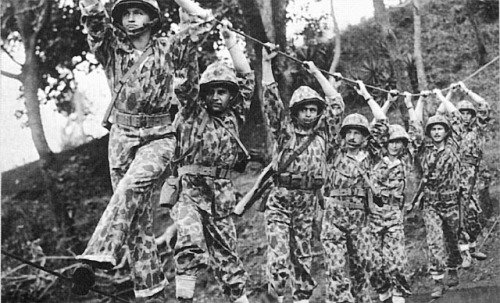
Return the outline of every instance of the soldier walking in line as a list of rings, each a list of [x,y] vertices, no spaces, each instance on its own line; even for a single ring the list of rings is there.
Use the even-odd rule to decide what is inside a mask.
[[[316,79],[322,87],[325,98],[309,87],[302,86],[295,90],[290,101],[290,115],[284,116],[284,107],[272,71],[271,60],[276,53],[269,53],[264,48],[262,63],[265,113],[274,138],[273,159],[272,166],[274,182],[265,208],[266,232],[268,244],[267,262],[269,285],[269,291],[278,295],[278,302],[283,302],[287,280],[292,276],[293,302],[308,303],[317,284],[311,274],[312,256],[311,242],[313,237],[313,223],[326,174],[326,161],[327,151],[339,128],[344,106],[341,95],[332,87],[328,81],[312,62],[304,62],[304,66]],[[274,49],[274,45],[268,44],[269,49]],[[290,261],[293,268],[291,274]]]
[[[478,115],[476,108],[470,101],[462,100],[457,103],[457,108],[460,112],[463,119],[465,131],[462,137],[460,152],[461,160],[460,172],[461,180],[461,199],[464,210],[464,227],[465,231],[460,239],[460,248],[463,260],[462,264],[462,268],[467,268],[471,266],[472,258],[479,260],[485,260],[487,256],[476,249],[476,241],[481,232],[482,227],[479,218],[481,211],[477,182],[480,165],[482,159],[485,136],[484,137],[487,124],[488,114]],[[455,89],[459,89],[477,103],[479,108],[484,109],[489,108],[489,104],[481,97],[468,89],[462,81],[452,85]]]
[[[109,21],[103,2],[98,0],[81,0],[82,21],[88,33],[88,41],[92,52],[103,66],[113,93],[113,100],[110,109],[112,124],[110,128],[109,155],[110,172],[114,193],[82,255],[76,257],[83,262],[73,273],[73,292],[81,295],[86,294],[95,282],[94,268],[110,269],[117,265],[118,252],[127,244],[131,251],[131,265],[134,283],[134,293],[138,300],[150,302],[163,302],[164,294],[163,289],[168,282],[163,276],[153,232],[151,195],[153,187],[172,157],[175,147],[175,130],[171,124],[170,110],[176,99],[173,87],[174,72],[196,61],[191,58],[185,58],[185,54],[194,55],[199,43],[212,27],[207,21],[212,15],[190,0],[176,0],[177,4],[187,13],[198,17],[199,22],[190,24],[190,33],[169,38],[158,38],[153,35],[160,30],[162,16],[156,0],[118,0],[113,7]],[[104,122],[109,124],[108,115]]]
[[[418,157],[423,172],[421,196],[419,192],[419,199],[414,199],[415,204],[419,203],[423,209],[423,214],[430,259],[430,272],[435,285],[430,296],[436,298],[441,297],[445,289],[445,283],[444,279],[446,268],[448,275],[446,281],[447,286],[456,286],[459,282],[457,270],[462,261],[458,245],[458,235],[460,227],[461,208],[459,198],[459,184],[460,186],[458,143],[460,139],[462,121],[461,116],[456,107],[437,89],[433,91],[441,102],[437,114],[428,119],[425,128],[425,134],[428,139],[421,145]],[[423,105],[417,104],[419,110],[417,114],[420,123],[422,115]],[[421,98],[418,103],[423,102],[425,98]],[[452,132],[452,125],[457,130]]]
[[[225,20],[222,32],[227,47],[230,53],[235,70],[221,61],[210,64],[200,78],[200,97],[180,99],[184,103],[174,123],[177,128],[179,152],[178,174],[181,179],[181,191],[178,201],[173,207],[171,215],[177,227],[177,241],[175,245],[176,287],[176,296],[180,302],[193,302],[196,280],[200,272],[207,267],[209,255],[214,266],[215,275],[222,282],[224,291],[232,302],[244,303],[248,301],[246,295],[246,285],[247,275],[237,252],[237,238],[235,225],[231,214],[236,202],[235,191],[231,180],[235,167],[241,159],[242,149],[247,157],[248,153],[239,139],[239,130],[249,109],[254,87],[254,74],[234,33],[228,29],[229,23]]]
[[[326,302],[371,302],[369,277],[372,264],[370,252],[372,248],[368,215],[371,210],[369,192],[374,190],[370,187],[369,173],[374,163],[381,158],[381,147],[387,135],[388,129],[386,116],[380,107],[373,99],[364,86],[363,82],[358,81],[359,87],[355,87],[357,92],[366,100],[375,118],[374,125],[370,127],[368,120],[365,116],[355,113],[345,117],[340,128],[339,135],[330,148],[334,153],[329,158],[329,168],[324,189],[325,193],[325,208],[322,225],[321,239],[325,252],[328,285]]]
[[[410,121],[408,133],[401,125],[389,124],[389,136],[384,148],[382,157],[373,167],[371,177],[372,183],[378,194],[376,198],[377,202],[372,209],[369,217],[372,248],[373,271],[370,278],[371,284],[378,294],[381,302],[403,303],[411,293],[406,271],[407,261],[405,249],[404,220],[405,191],[408,178],[418,144],[422,139],[422,127],[418,124],[409,93],[405,93],[404,101],[409,113]],[[391,104],[397,100],[397,91],[391,91],[388,95],[388,100],[381,109],[386,113]],[[431,92],[421,92],[426,96]]]

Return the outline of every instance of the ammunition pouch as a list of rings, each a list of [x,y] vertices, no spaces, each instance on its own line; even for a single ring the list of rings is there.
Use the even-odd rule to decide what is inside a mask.
[[[217,179],[231,179],[232,174],[234,174],[234,170],[230,168],[215,167],[211,167],[199,165],[187,165],[178,168],[178,172],[179,176],[187,175],[200,176],[208,176]]]
[[[299,174],[283,173],[276,176],[275,179],[277,186],[284,187],[288,189],[309,190],[316,190],[321,188],[324,184],[324,178],[317,176],[307,176]]]

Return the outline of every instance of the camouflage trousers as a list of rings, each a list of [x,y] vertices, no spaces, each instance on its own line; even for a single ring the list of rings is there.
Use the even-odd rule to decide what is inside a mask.
[[[311,274],[312,256],[311,244],[313,228],[313,219],[316,212],[317,200],[314,190],[289,190],[283,187],[276,187],[271,191],[265,210],[267,240],[268,244],[267,261],[267,273],[270,286],[278,296],[284,296],[286,283],[290,276],[290,260],[293,267],[292,285],[293,295],[293,300],[297,301],[309,299],[317,285]]]
[[[478,187],[476,183],[478,177],[475,173],[476,167],[473,165],[465,164],[461,166],[461,172],[460,172],[462,184],[462,199],[464,207],[464,228],[469,237],[468,241],[464,241],[461,238],[461,244],[468,244],[462,242],[475,243],[482,230],[479,216],[482,211],[481,210]]]
[[[211,260],[217,278],[222,282],[225,296],[226,294],[232,302],[246,293],[247,275],[237,251],[237,240],[236,227],[230,214],[235,203],[235,197],[231,182],[227,180],[215,180],[209,177],[182,176],[182,191],[178,201],[172,209],[172,217],[177,227],[177,241],[175,247],[175,255],[176,275],[186,277],[195,280],[201,270],[205,269]],[[230,207],[222,210],[221,205]]]
[[[426,201],[423,211],[423,215],[426,232],[426,238],[428,247],[430,254],[430,271],[432,275],[437,277],[443,275],[446,268],[453,269],[457,269],[462,261],[458,245],[459,215],[458,205],[457,201],[438,202],[434,201]]]
[[[372,239],[372,243],[371,258],[373,262],[373,271],[370,280],[372,287],[379,293],[384,293],[391,289],[396,292],[408,297],[411,293],[407,278],[407,259],[405,249],[405,244],[403,212],[396,206],[385,205],[382,207],[377,207],[370,216],[369,222]]]
[[[154,237],[151,195],[156,182],[165,169],[173,154],[175,147],[175,137],[171,134],[162,132],[162,127],[148,129],[126,128],[115,125],[111,128],[109,143],[109,159],[111,176],[114,192],[83,254],[77,259],[106,263],[116,266],[120,252],[124,245],[128,245],[131,252],[131,265],[134,284],[135,297],[149,297],[162,290],[168,281],[164,278]]]
[[[325,255],[328,281],[326,302],[344,303],[363,302],[372,302],[370,295],[370,285],[369,278],[371,274],[372,263],[369,252],[372,248],[371,245],[370,228],[365,210],[351,209],[344,205],[335,204],[335,198],[327,198],[323,219],[322,226],[321,240],[325,251]]]

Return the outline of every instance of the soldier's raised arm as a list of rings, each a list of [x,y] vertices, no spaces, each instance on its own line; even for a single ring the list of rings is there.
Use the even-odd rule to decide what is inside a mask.
[[[262,50],[262,71],[263,103],[264,115],[274,139],[276,141],[279,135],[279,132],[282,128],[284,124],[284,106],[279,93],[278,86],[273,75],[272,66],[272,59],[278,54],[273,50],[277,49],[275,45],[271,43],[267,43],[265,47]]]

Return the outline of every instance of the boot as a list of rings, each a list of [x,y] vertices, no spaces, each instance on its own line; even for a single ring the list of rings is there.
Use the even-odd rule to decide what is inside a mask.
[[[459,284],[459,279],[458,274],[456,269],[452,269],[448,270],[448,276],[446,281],[446,285],[450,287],[451,287],[455,286]]]
[[[443,296],[445,286],[442,278],[438,280],[435,280],[435,285],[431,293],[431,297],[434,298],[439,298]]]
[[[76,295],[81,295],[79,296],[87,295],[92,287],[94,286],[95,282],[95,275],[93,267],[90,264],[80,263],[73,272],[72,279],[72,286],[71,291]]]
[[[481,261],[487,259],[487,255],[484,253],[477,250],[476,251],[475,242],[474,244],[470,244],[470,253],[471,257]]]
[[[468,251],[470,250],[465,250],[461,251],[462,262],[461,266],[463,269],[467,269],[471,267],[472,263],[472,257],[470,252]]]

